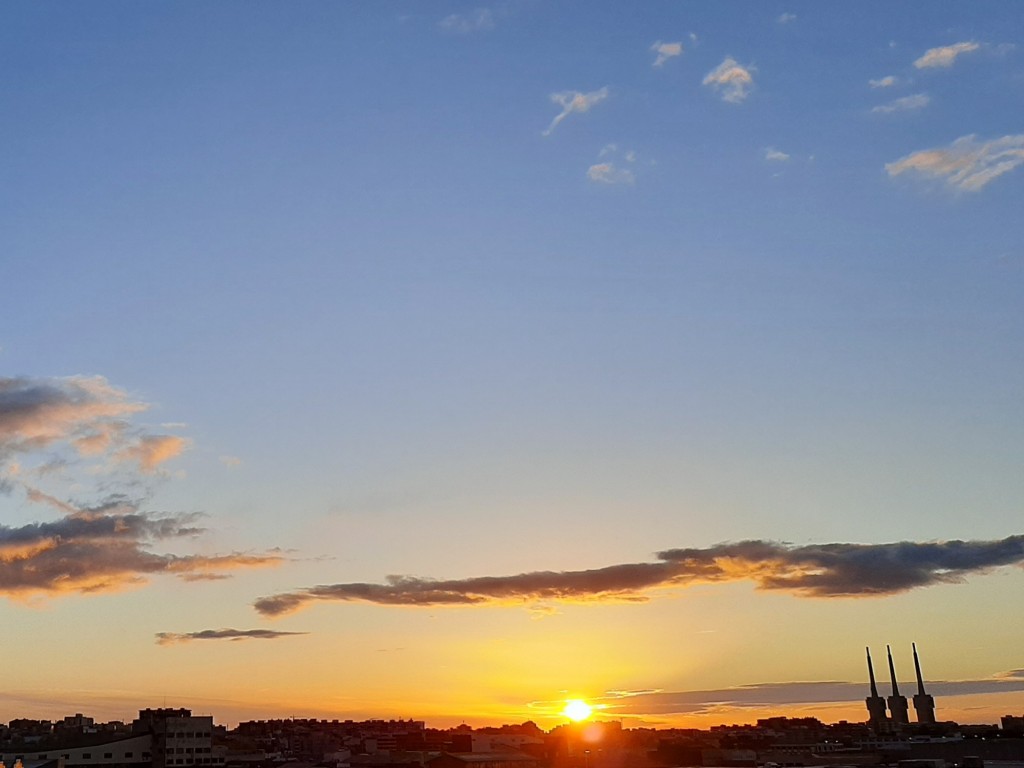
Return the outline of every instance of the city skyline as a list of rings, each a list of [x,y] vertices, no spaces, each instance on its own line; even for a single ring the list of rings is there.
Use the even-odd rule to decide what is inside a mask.
[[[79,710],[114,720],[161,701],[234,723],[274,713],[323,718],[416,717],[434,725],[558,722],[568,699],[632,726],[708,726],[780,715],[865,722],[869,684],[863,649],[891,646],[896,695],[883,661],[878,697],[925,695],[914,676],[916,652],[938,720],[988,724],[1024,712],[1024,616],[1013,607],[1024,592],[1024,221],[1024,18],[1012,0],[965,5],[769,3],[459,2],[138,4],[18,2],[0,8],[0,45],[9,75],[0,82],[0,287],[0,617],[6,629],[0,711],[51,718]]]

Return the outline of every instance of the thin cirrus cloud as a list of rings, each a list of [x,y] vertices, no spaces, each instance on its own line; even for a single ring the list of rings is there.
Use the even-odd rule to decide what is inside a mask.
[[[720,94],[723,100],[730,103],[740,103],[746,99],[754,85],[753,74],[753,68],[743,66],[730,56],[725,58],[721,64],[706,75],[703,81],[703,85],[708,86]]]
[[[494,14],[489,8],[478,8],[465,14],[455,13],[451,14],[440,21],[438,25],[443,31],[456,34],[466,35],[478,32],[493,30],[496,24]]]
[[[979,141],[974,134],[958,138],[949,146],[918,151],[885,165],[885,169],[891,178],[906,173],[942,182],[951,190],[974,192],[978,191],[997,178],[1015,169],[1024,162],[1024,134],[1010,135],[987,141]]]
[[[228,628],[222,629],[210,629],[186,633],[162,632],[156,634],[156,642],[160,645],[173,645],[205,640],[222,640],[233,642],[253,639],[264,640],[273,640],[288,637],[306,635],[306,632],[280,631],[261,629],[240,630]]]
[[[896,99],[883,105],[876,106],[872,109],[872,113],[887,114],[910,111],[921,109],[928,105],[931,99],[927,94],[919,93]]]
[[[650,590],[702,584],[749,581],[762,590],[787,592],[796,596],[824,598],[886,596],[921,587],[962,581],[966,575],[1002,566],[1024,564],[1024,534],[991,541],[902,542],[883,544],[836,543],[800,546],[761,540],[725,543],[707,548],[669,549],[657,554],[658,562],[628,563],[581,571],[547,571],[446,580],[406,576],[388,576],[384,583],[347,583],[321,586],[259,598],[253,606],[266,617],[287,614],[315,601],[358,602],[404,606],[525,604],[537,601],[587,602],[592,601],[646,601]]]
[[[913,63],[917,69],[942,68],[950,68],[959,56],[978,50],[982,46],[974,41],[965,41],[946,46],[933,48],[928,50]]]
[[[222,555],[176,555],[152,551],[155,545],[163,541],[195,539],[205,531],[196,525],[199,515],[193,513],[161,514],[142,512],[138,503],[118,495],[92,507],[78,507],[34,488],[26,487],[26,496],[30,502],[45,504],[63,513],[58,520],[32,523],[16,527],[0,525],[0,595],[16,599],[38,594],[51,596],[112,591],[146,582],[148,576],[164,574],[191,581],[221,578],[238,569],[274,566],[285,561],[281,554],[236,552]]]
[[[608,98],[610,89],[606,86],[598,90],[586,93],[578,91],[564,91],[550,94],[550,100],[561,107],[562,111],[554,118],[546,130],[541,133],[545,136],[550,135],[557,126],[571,114],[588,112],[592,107]]]
[[[785,162],[790,160],[790,155],[773,147],[769,147],[764,150],[764,160],[771,162]]]
[[[652,44],[650,50],[656,54],[656,58],[652,64],[653,67],[658,68],[662,67],[666,62],[672,58],[680,56],[683,52],[683,47],[681,42],[663,42],[659,40]]]

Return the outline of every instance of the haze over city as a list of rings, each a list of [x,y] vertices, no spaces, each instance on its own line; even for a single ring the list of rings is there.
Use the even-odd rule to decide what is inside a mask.
[[[568,701],[626,727],[701,727],[781,716],[866,721],[865,647],[891,648],[900,684],[914,689],[913,642],[942,720],[982,724],[1024,714],[1024,217],[1024,16],[1018,3],[608,2],[42,2],[0,6],[0,288],[0,617],[4,630],[0,720],[84,713],[128,722],[143,707],[184,707],[228,724],[265,717],[416,718],[433,726],[565,723]]]

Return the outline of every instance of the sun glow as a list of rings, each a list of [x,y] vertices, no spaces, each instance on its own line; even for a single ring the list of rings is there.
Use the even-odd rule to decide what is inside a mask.
[[[587,719],[592,713],[592,707],[582,700],[576,699],[566,701],[562,714],[574,721],[579,722]]]

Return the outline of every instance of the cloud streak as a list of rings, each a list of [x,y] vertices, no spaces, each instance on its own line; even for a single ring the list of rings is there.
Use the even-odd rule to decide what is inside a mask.
[[[923,108],[930,103],[930,98],[927,94],[919,93],[896,99],[886,104],[875,106],[871,111],[875,113],[888,114],[898,112],[910,111]]]
[[[588,112],[592,107],[606,99],[610,93],[607,86],[598,90],[586,93],[578,91],[565,91],[551,94],[550,98],[552,102],[562,107],[562,111],[554,118],[546,130],[541,134],[547,136],[565,119],[571,114]]]
[[[653,590],[701,584],[749,581],[761,590],[780,591],[803,597],[860,597],[892,595],[925,586],[962,581],[966,575],[998,567],[1024,563],[1024,535],[990,541],[903,542],[884,544],[837,543],[800,546],[759,540],[725,543],[707,548],[670,549],[657,553],[657,562],[628,563],[581,571],[539,571],[507,576],[491,576],[445,580],[396,575],[388,576],[384,583],[348,583],[323,585],[261,598],[253,604],[258,612],[269,617],[289,613],[316,601],[359,602],[402,606],[527,604],[539,601],[585,602],[590,601],[646,601]]]
[[[306,632],[291,632],[260,629],[239,630],[228,628],[222,629],[210,629],[187,633],[161,632],[156,634],[156,642],[160,645],[169,645],[182,644],[200,640],[223,640],[234,642],[252,639],[271,640],[294,636],[306,635]]]
[[[708,86],[720,94],[723,100],[730,103],[740,103],[746,99],[754,85],[752,69],[741,66],[733,57],[726,57],[720,65],[706,75],[703,81],[703,85]]]
[[[979,141],[974,134],[958,138],[949,147],[920,150],[884,166],[890,178],[906,173],[943,181],[949,188],[959,191],[977,192],[998,177],[1013,170],[1024,163],[1024,134],[1010,135],[988,141]]]

